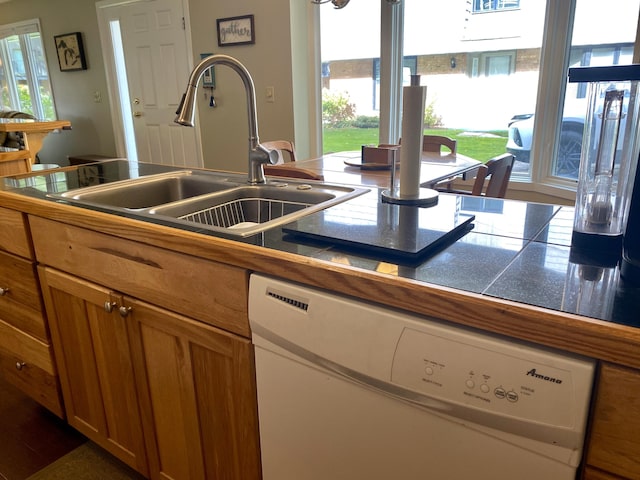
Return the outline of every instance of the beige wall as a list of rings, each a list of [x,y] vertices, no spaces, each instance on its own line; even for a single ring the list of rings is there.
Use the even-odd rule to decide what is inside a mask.
[[[40,155],[42,162],[64,164],[69,155],[89,154],[116,155],[116,150],[94,0],[13,0],[3,5],[1,23],[6,24],[34,18],[39,18],[59,118],[71,120],[73,131],[48,136]],[[289,0],[236,0],[228,2],[212,0],[189,0],[189,8],[194,62],[199,60],[199,52],[224,53],[238,58],[252,74],[256,87],[260,140],[294,139]],[[200,88],[199,121],[196,127],[201,129],[205,165],[210,168],[246,171],[248,138],[245,97],[241,81],[233,71],[224,67],[216,67],[216,99],[219,107],[212,109],[204,98],[204,90]],[[218,48],[216,34],[216,19],[252,13],[255,17],[256,45]],[[78,31],[82,33],[88,65],[86,71],[60,72],[57,61],[53,35]],[[268,85],[275,88],[275,103],[266,103],[264,90]],[[102,103],[94,103],[94,94],[98,90],[102,95]],[[185,86],[189,73],[185,71]]]
[[[294,139],[293,115],[291,49],[289,17],[289,0],[237,0],[231,1],[189,0],[189,9],[195,62],[201,52],[223,53],[235,57],[245,65],[252,75],[256,89],[260,141],[280,139]],[[248,126],[245,95],[240,78],[229,68],[219,66],[215,68],[216,82],[215,96],[218,107],[210,109],[208,100],[200,88],[199,118],[205,166],[211,168],[246,171],[248,151]],[[236,16],[254,14],[256,45],[217,47],[216,19]],[[265,90],[269,85],[275,88],[275,103],[266,103]]]

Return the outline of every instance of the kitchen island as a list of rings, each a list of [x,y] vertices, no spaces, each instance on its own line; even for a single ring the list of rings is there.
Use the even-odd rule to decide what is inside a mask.
[[[125,405],[140,405],[143,438],[130,438],[126,462],[152,477],[168,471],[180,478],[198,478],[220,466],[202,453],[211,449],[207,438],[194,447],[191,434],[230,417],[204,414],[202,391],[191,389],[175,400],[189,406],[177,430],[150,414],[164,384],[153,376],[155,371],[174,372],[179,384],[179,368],[192,368],[197,380],[206,383],[211,367],[226,372],[230,388],[234,388],[243,408],[233,411],[231,431],[243,433],[228,447],[232,452],[216,451],[216,455],[230,455],[235,478],[258,478],[259,460],[251,347],[246,308],[246,290],[250,272],[259,272],[391,307],[583,355],[600,360],[600,373],[587,445],[585,479],[640,477],[640,442],[636,433],[640,427],[640,371],[639,289],[619,281],[616,269],[603,268],[595,277],[581,275],[570,248],[573,213],[571,208],[512,201],[454,197],[462,212],[474,212],[475,227],[455,243],[416,263],[395,262],[323,243],[303,242],[283,236],[280,226],[244,240],[203,231],[191,231],[65,204],[48,197],[36,179],[61,192],[91,182],[104,182],[165,171],[171,168],[141,165],[134,169],[124,161],[111,161],[41,175],[29,183],[7,179],[0,195],[7,222],[23,221],[24,249],[11,250],[12,238],[0,243],[3,249],[37,266],[53,341],[53,350],[60,372],[67,418],[81,416],[82,405],[100,400],[74,390],[73,375],[61,372],[74,366],[71,358],[61,362],[55,344],[64,345],[76,334],[61,324],[63,304],[71,305],[81,297],[85,303],[114,308],[124,317],[133,310],[134,325],[116,322],[105,339],[127,339],[130,351],[117,353],[131,359],[134,371],[108,372],[114,378],[131,378],[131,388],[125,390],[118,402],[109,402],[116,412]],[[214,353],[196,355],[185,363],[173,364],[165,359],[172,353],[203,348],[198,342],[201,327],[210,340],[205,351],[224,353],[224,363],[213,361]],[[607,290],[580,303],[574,294],[592,278],[613,277]],[[349,202],[349,208],[377,203],[379,192],[374,190]],[[89,321],[86,334],[94,337],[104,330]],[[103,446],[123,458],[113,445],[117,441],[105,437]],[[221,405],[221,413],[233,410],[231,405]],[[56,369],[49,368],[49,378],[56,379]],[[165,352],[164,356],[150,355],[151,350]],[[92,395],[100,395],[100,385],[96,385]],[[8,359],[1,364],[16,369]],[[334,212],[339,221],[340,204]],[[38,391],[36,378],[31,391]]]

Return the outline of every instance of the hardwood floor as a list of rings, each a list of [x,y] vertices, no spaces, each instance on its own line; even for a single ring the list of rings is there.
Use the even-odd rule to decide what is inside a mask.
[[[63,421],[31,399],[0,377],[0,480],[23,480],[85,442],[86,438],[70,427]]]

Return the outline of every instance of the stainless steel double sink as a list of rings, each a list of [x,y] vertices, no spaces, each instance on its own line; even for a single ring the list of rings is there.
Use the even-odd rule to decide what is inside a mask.
[[[134,216],[160,219],[171,224],[188,226],[240,236],[249,236],[298,219],[311,213],[319,211],[365,193],[369,189],[312,182],[307,183],[298,180],[270,181],[266,184],[252,185],[246,183],[246,176],[193,170],[181,170],[172,172],[152,175],[70,190],[64,193],[49,194],[54,198],[82,206],[96,207],[105,211],[125,212]]]

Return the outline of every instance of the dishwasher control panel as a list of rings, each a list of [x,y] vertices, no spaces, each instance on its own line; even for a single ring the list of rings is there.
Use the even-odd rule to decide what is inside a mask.
[[[576,408],[575,399],[582,389],[590,387],[592,363],[555,353],[460,329],[443,329],[433,326],[425,325],[423,330],[404,328],[400,336],[394,357],[391,378],[392,383],[435,399],[441,398],[451,402],[542,423],[573,428],[584,416]],[[583,386],[585,378],[589,383]]]

